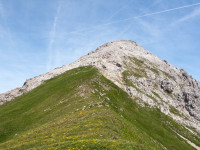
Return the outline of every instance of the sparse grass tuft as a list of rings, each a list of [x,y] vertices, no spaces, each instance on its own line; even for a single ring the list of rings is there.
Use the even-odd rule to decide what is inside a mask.
[[[162,99],[159,94],[153,91],[152,92],[153,94],[161,100],[162,100]]]
[[[155,68],[148,67],[149,69],[157,75],[159,75],[159,71]]]
[[[129,57],[129,61],[130,60],[133,62],[135,62],[133,63],[140,67],[144,64],[144,61],[139,59],[135,57]]]
[[[166,77],[171,79],[172,78],[173,78],[170,74],[164,71],[161,71]]]

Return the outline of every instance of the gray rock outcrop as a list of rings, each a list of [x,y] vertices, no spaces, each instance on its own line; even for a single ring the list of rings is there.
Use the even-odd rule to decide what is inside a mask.
[[[172,93],[173,92],[173,88],[171,83],[169,81],[165,80],[164,80],[162,81],[161,82],[161,88],[165,91],[169,93]]]

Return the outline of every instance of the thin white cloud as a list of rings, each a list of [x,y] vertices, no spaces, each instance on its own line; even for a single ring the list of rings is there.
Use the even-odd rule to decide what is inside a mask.
[[[161,3],[163,1],[161,0],[154,0],[152,5],[156,5]]]
[[[57,8],[56,15],[55,15],[53,23],[52,28],[49,34],[49,42],[47,50],[48,59],[47,62],[47,70],[48,72],[51,68],[53,63],[53,50],[52,48],[55,41],[56,34],[56,30],[58,21],[58,19],[60,12],[61,8],[61,4],[60,2]]]
[[[194,4],[186,5],[179,7],[177,7],[173,8],[160,11],[149,13],[141,15],[128,18],[123,19],[110,22],[109,22],[102,24],[101,24],[88,28],[80,29],[82,30],[72,31],[65,34],[70,34],[77,33],[75,34],[82,32],[88,31],[93,29],[93,30],[95,29],[102,28],[102,26],[105,26],[114,24],[122,22],[131,20],[145,17],[155,15],[169,12],[178,10],[182,9],[196,6],[200,5],[200,3],[196,3]]]
[[[0,1],[0,39],[4,39],[6,43],[9,43],[9,47],[16,47],[13,33],[11,32],[8,25],[6,15],[7,17],[7,13],[6,10],[3,5],[2,1]]]
[[[0,1],[0,23],[5,22],[6,18],[7,13],[6,15],[6,9],[5,9],[3,4],[1,0]]]
[[[186,16],[183,17],[178,20],[177,19],[177,23],[183,22],[188,20],[191,19],[196,18],[194,17],[200,16],[200,8],[196,8],[198,9],[194,9],[191,13],[186,15]]]
[[[3,6],[0,0],[0,17],[3,17],[4,15]]]
[[[124,6],[123,6],[114,12],[112,14],[107,20],[109,21],[110,20],[118,14],[123,10],[126,8],[128,7],[126,6],[128,6],[134,1],[131,0],[129,3]]]
[[[183,6],[170,9],[168,9],[164,10],[151,13],[149,13],[142,15],[128,18],[119,20],[112,22],[104,24],[101,25],[105,25],[117,23],[124,21],[135,19],[145,17],[159,14],[173,11],[186,8],[190,7],[194,7],[195,6],[200,5],[200,3],[194,3],[196,4],[187,5]]]
[[[162,25],[163,24],[159,22],[161,21],[156,19],[154,20],[152,19],[151,21],[140,19],[142,18],[138,18],[137,21],[140,32],[142,35],[139,36],[145,37],[145,40],[142,39],[143,43],[147,43],[145,44],[149,45],[153,43],[159,39],[159,40],[163,38],[163,33],[164,35],[165,30]]]

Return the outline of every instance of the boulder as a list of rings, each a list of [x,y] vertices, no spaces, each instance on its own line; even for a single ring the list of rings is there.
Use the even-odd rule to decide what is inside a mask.
[[[173,87],[171,83],[172,82],[170,82],[167,80],[163,80],[162,82],[161,80],[161,85],[160,85],[163,90],[169,93],[172,93],[173,91]]]

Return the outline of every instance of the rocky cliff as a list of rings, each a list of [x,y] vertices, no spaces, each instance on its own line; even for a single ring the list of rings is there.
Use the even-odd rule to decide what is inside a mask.
[[[142,106],[147,105],[151,107],[159,108],[162,112],[170,116],[177,121],[186,125],[194,128],[200,131],[200,83],[194,79],[185,71],[171,65],[166,61],[160,59],[148,51],[143,48],[135,42],[131,41],[113,41],[105,44],[99,47],[94,51],[91,52],[87,55],[82,57],[78,60],[73,63],[61,67],[42,75],[27,80],[21,88],[18,88],[0,95],[0,105],[15,98],[39,86],[45,81],[65,72],[66,71],[77,67],[91,65],[95,67],[106,77],[112,81],[126,92]]]

